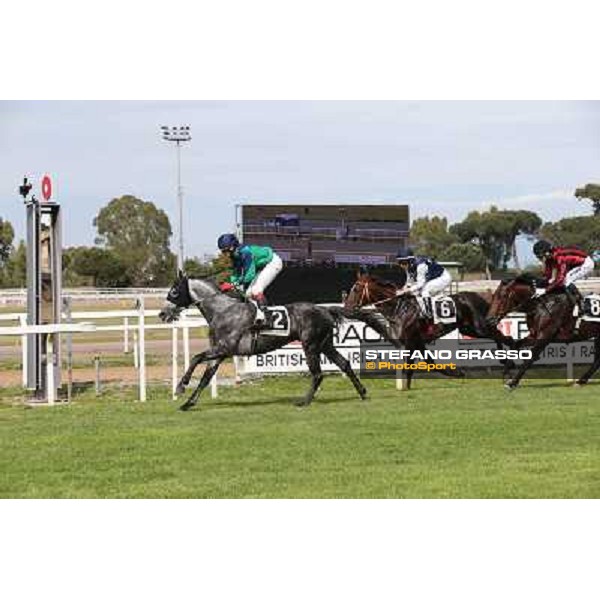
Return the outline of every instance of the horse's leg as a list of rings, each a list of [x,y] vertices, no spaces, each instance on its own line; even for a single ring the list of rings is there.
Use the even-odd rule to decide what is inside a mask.
[[[456,378],[464,378],[465,374],[464,370],[458,367],[455,369],[446,369],[434,370],[438,373],[447,377]],[[424,355],[426,348],[426,344],[422,341],[418,341],[412,349],[420,351]],[[417,362],[424,362],[433,365],[437,364],[435,361],[427,358],[422,359]]]
[[[322,351],[325,356],[330,360],[344,373],[349,377],[356,390],[362,399],[366,399],[367,391],[358,378],[351,367],[350,362],[340,353],[336,349],[333,344],[329,344]]]
[[[592,376],[600,367],[600,335],[594,339],[594,360],[592,364],[586,372],[575,382],[574,386],[579,386],[587,384]]]
[[[534,363],[538,361],[543,351],[550,343],[552,338],[545,338],[539,339],[528,337],[520,341],[518,347],[522,349],[528,346],[531,346],[532,357],[524,362],[518,369],[516,373],[512,379],[505,383],[506,388],[511,391],[515,389],[526,372]]]
[[[179,409],[184,411],[188,410],[196,404],[201,393],[208,384],[218,369],[224,358],[218,358],[208,365],[205,370],[198,385],[190,397]]]
[[[320,349],[315,348],[312,344],[304,346],[304,351],[306,356],[307,364],[311,374],[311,385],[307,396],[303,399],[295,402],[296,406],[307,406],[311,403],[323,379],[320,363]]]
[[[182,377],[176,388],[176,394],[179,395],[183,394],[192,377],[194,371],[200,363],[218,359],[224,359],[227,355],[216,348],[210,348],[200,353],[195,355],[191,358],[189,367]]]

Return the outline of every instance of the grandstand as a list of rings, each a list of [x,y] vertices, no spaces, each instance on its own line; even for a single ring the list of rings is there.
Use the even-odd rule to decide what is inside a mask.
[[[406,246],[409,233],[409,207],[405,205],[364,204],[360,205],[255,205],[245,204],[238,207],[238,229],[245,243],[272,246],[288,265],[313,265],[344,266],[365,264],[372,265],[388,265],[394,263],[398,249]]]

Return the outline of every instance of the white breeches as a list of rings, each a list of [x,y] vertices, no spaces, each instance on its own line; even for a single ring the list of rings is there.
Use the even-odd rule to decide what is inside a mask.
[[[428,297],[435,296],[440,294],[450,287],[452,280],[450,273],[445,269],[442,274],[438,277],[427,282],[423,287],[420,294],[423,297]]]
[[[567,273],[565,279],[565,286],[569,285],[580,279],[584,278],[588,276],[593,272],[594,268],[594,263],[591,257],[587,257],[583,263],[579,266],[574,268]]]
[[[272,259],[261,271],[256,277],[246,291],[246,297],[250,298],[255,295],[262,294],[277,276],[282,269],[283,265],[281,258],[274,252]]]

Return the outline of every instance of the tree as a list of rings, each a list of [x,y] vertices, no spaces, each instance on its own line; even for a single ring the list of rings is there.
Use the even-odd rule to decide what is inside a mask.
[[[566,218],[553,223],[545,223],[540,232],[541,237],[557,245],[575,245],[590,253],[597,251],[600,247],[600,216],[582,216],[578,217]]]
[[[522,210],[516,211],[503,211],[512,222],[512,226],[509,237],[506,241],[510,246],[511,252],[511,256],[515,263],[516,268],[520,270],[518,255],[516,249],[516,238],[520,235],[524,235],[531,236],[537,233],[542,225],[542,220],[537,214],[531,211]]]
[[[463,264],[465,271],[470,272],[482,271],[485,267],[486,259],[479,246],[470,242],[465,243],[454,243],[442,251],[438,258],[441,261],[459,262]]]
[[[208,261],[202,261],[197,257],[191,259],[187,259],[184,263],[184,272],[190,277],[199,277],[214,276],[218,282],[223,282],[231,272],[232,267],[230,258],[226,255],[220,254]]]
[[[459,241],[458,237],[448,231],[448,223],[445,217],[434,216],[430,218],[428,216],[415,219],[412,224],[410,231],[409,242],[417,254],[434,257],[438,257],[442,251],[451,245]]]
[[[4,267],[10,256],[13,249],[14,234],[14,230],[11,223],[9,221],[5,220],[0,217],[0,267]]]
[[[537,232],[542,223],[538,215],[530,211],[500,210],[493,205],[489,211],[484,212],[472,211],[463,222],[455,224],[450,227],[450,232],[458,236],[462,243],[476,243],[486,259],[485,268],[487,277],[491,279],[491,269],[506,269],[509,259],[516,258],[515,239],[520,234],[532,235]]]
[[[593,216],[600,216],[600,184],[587,183],[584,187],[576,189],[574,194],[576,198],[580,200],[585,199],[591,201],[593,208]]]
[[[68,249],[62,256],[67,258],[65,262],[69,273],[88,280],[95,287],[126,287],[131,283],[128,277],[126,266],[118,256],[112,251],[96,247],[79,247]]]
[[[2,287],[26,287],[26,246],[22,239],[16,249],[13,249],[1,272],[1,283]]]
[[[98,232],[96,243],[109,250],[120,260],[132,285],[167,285],[171,283],[176,267],[176,257],[170,252],[169,243],[172,232],[168,217],[165,212],[159,209],[151,202],[147,202],[130,195],[125,195],[114,199],[100,211],[93,222]]]

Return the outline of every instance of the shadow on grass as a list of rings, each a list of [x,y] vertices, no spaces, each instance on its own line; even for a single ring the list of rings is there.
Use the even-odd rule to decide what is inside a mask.
[[[339,395],[321,398],[316,396],[311,405],[303,406],[298,406],[294,403],[305,398],[297,395],[282,397],[258,399],[234,401],[230,400],[212,400],[210,404],[204,403],[200,400],[197,406],[189,410],[189,412],[202,408],[250,408],[259,406],[278,405],[287,405],[293,408],[308,408],[313,405],[324,405],[354,402],[358,403],[363,402],[358,397],[354,397],[351,394],[343,396]],[[180,404],[182,404],[186,401],[182,398]]]

